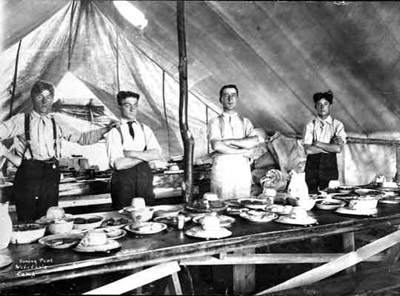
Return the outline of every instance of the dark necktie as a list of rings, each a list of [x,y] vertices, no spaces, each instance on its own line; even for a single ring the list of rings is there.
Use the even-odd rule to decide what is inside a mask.
[[[134,128],[133,130],[132,124],[135,122],[131,121],[129,123],[128,121],[129,132],[132,137],[133,140],[135,137]]]

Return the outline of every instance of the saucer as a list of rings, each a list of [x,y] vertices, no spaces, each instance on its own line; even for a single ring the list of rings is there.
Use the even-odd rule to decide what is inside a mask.
[[[39,238],[39,243],[54,249],[65,249],[74,246],[78,244],[84,236],[84,232],[81,232],[77,233],[58,234],[46,236],[40,239]]]
[[[120,244],[116,241],[112,239],[109,239],[107,243],[102,245],[86,246],[82,246],[78,244],[73,250],[77,251],[78,252],[83,252],[87,253],[96,252],[109,252],[116,249],[120,248]]]
[[[9,265],[13,262],[11,258],[9,256],[5,255],[0,255],[0,268],[1,268],[5,267]]]
[[[308,225],[317,224],[318,222],[316,219],[308,216],[306,219],[296,219],[292,218],[289,216],[278,216],[280,217],[274,220],[274,221],[279,223],[293,225],[304,225],[304,226]]]
[[[195,226],[185,231],[185,234],[192,237],[208,239],[218,239],[228,237],[232,235],[232,232],[225,228],[221,227],[220,229],[216,230],[205,230],[201,227],[199,226]]]
[[[126,226],[125,229],[135,234],[146,234],[144,235],[158,233],[166,229],[167,225],[163,223],[155,222],[143,222],[136,224],[134,223]]]
[[[251,222],[260,223],[270,222],[271,221],[277,218],[278,216],[277,214],[269,212],[261,212],[261,214],[259,215],[251,215],[252,210],[248,212],[246,212],[240,213],[240,217],[241,217]]]
[[[98,228],[92,231],[99,232],[105,232],[107,236],[107,238],[117,240],[115,239],[119,239],[123,237],[127,234],[126,230],[120,228],[110,227],[107,227],[103,228]]]
[[[385,196],[387,197],[380,198],[378,201],[378,203],[389,204],[399,204],[400,202],[400,196]]]
[[[217,217],[220,221],[220,226],[223,227],[230,227],[232,223],[233,223],[236,221],[235,218],[233,218],[228,216],[222,215],[217,216]],[[193,222],[200,224],[202,224],[202,221],[206,214],[198,216],[197,216],[192,219]]]
[[[336,213],[348,215],[367,216],[372,216],[377,214],[377,208],[366,209],[362,210],[353,209],[346,207],[341,207],[336,210]]]

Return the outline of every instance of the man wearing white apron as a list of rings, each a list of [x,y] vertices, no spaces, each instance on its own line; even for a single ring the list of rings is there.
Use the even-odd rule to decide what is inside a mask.
[[[249,197],[251,189],[251,175],[250,164],[246,152],[258,145],[259,141],[255,133],[253,125],[250,120],[239,115],[236,111],[239,95],[238,88],[234,85],[226,85],[221,88],[219,100],[223,107],[223,113],[209,122],[208,131],[209,140],[212,148],[215,152],[213,159],[213,165],[211,175],[211,192],[216,193],[220,199],[225,199]]]

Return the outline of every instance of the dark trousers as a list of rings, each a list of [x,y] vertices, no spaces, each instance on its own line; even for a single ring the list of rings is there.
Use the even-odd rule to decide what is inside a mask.
[[[114,209],[120,209],[127,206],[130,206],[133,197],[142,197],[145,199],[146,205],[155,205],[155,196],[153,190],[153,175],[147,162],[143,162],[132,168],[123,170],[118,170],[113,173],[111,181],[111,191],[112,205]]]
[[[329,181],[334,180],[338,180],[339,174],[338,175],[337,159],[335,153],[321,153],[317,154],[308,155],[307,157],[305,169],[305,178],[308,188],[310,194],[318,193],[318,190],[322,190],[328,187]]]
[[[55,159],[45,161],[33,160],[28,160],[24,159],[17,171],[14,182],[12,197],[16,205],[16,209],[18,221],[33,221],[45,215],[49,207],[58,205],[60,175],[59,162]]]

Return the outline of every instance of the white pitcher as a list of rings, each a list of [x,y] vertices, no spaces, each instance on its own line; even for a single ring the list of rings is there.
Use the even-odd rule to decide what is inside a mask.
[[[309,193],[307,185],[305,179],[305,174],[304,172],[300,173],[298,173],[294,171],[291,172],[291,177],[290,182],[288,186],[288,194],[292,197],[299,199],[309,199]]]
[[[8,209],[9,207],[9,202],[4,202],[6,203],[0,203],[0,249],[2,249],[7,248],[10,241],[11,236],[12,232],[12,222],[9,213]]]

